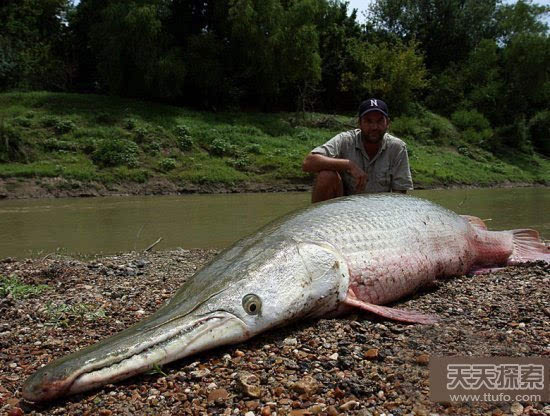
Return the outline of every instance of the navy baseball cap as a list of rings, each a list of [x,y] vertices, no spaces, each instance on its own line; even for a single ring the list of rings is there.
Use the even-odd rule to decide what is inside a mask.
[[[360,118],[366,114],[373,111],[379,111],[385,116],[389,118],[389,113],[388,108],[385,102],[379,99],[374,98],[370,98],[362,102],[359,107],[358,113]]]

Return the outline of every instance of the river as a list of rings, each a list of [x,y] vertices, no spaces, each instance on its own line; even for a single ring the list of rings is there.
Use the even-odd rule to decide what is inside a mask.
[[[46,256],[51,253],[57,253],[78,256],[113,253],[144,249],[162,237],[154,249],[191,248],[223,248],[240,238],[253,232],[271,220],[294,210],[309,205],[309,193],[281,193],[267,194],[244,194],[123,197],[78,198],[24,200],[0,200],[0,259],[7,257],[21,258]],[[423,190],[413,191],[413,195],[434,201],[458,213],[478,216],[487,221],[489,228],[495,230],[519,228],[533,228],[538,230],[545,239],[550,239],[550,188],[498,188],[490,189]]]

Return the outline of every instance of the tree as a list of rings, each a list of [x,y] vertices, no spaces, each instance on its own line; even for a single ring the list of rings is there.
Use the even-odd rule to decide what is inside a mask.
[[[354,58],[354,62],[342,76],[342,89],[353,93],[357,102],[369,96],[383,97],[388,103],[394,114],[404,112],[412,101],[414,92],[426,86],[426,72],[422,57],[417,50],[418,45],[414,42],[406,44],[399,41],[395,44],[384,43],[378,44],[367,44],[357,41],[350,45],[352,49],[351,54]]]
[[[58,90],[65,89],[70,82],[71,70],[67,51],[70,47],[66,17],[71,7],[69,0],[5,0],[0,5],[0,63],[0,89],[15,88],[54,89]]]
[[[161,18],[167,11],[164,0],[148,1],[113,2],[102,11],[100,21],[91,27],[90,41],[98,62],[98,73],[108,92],[120,95],[139,97],[153,97],[164,98],[181,95],[183,89],[184,71],[183,62],[177,49],[170,48],[166,41]]]
[[[428,69],[437,72],[441,72],[452,62],[461,62],[466,59],[472,49],[483,39],[492,38],[496,30],[494,17],[499,0],[379,0],[370,7],[370,17],[376,29],[393,34],[405,41],[415,39],[419,42],[420,47],[425,53],[425,61]]]

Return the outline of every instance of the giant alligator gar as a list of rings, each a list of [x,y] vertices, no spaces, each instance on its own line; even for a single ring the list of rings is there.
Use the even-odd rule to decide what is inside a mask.
[[[304,318],[339,315],[355,307],[392,319],[408,322],[433,323],[437,318],[417,312],[381,306],[411,293],[424,284],[438,277],[460,275],[485,267],[506,265],[538,259],[550,262],[550,251],[534,230],[488,231],[480,219],[473,217],[462,217],[429,201],[398,194],[379,194],[338,198],[291,214],[266,226],[251,236],[243,239],[224,251],[184,283],[171,300],[154,314],[120,333],[89,347],[48,364],[29,378],[23,387],[23,398],[32,401],[41,401],[81,392],[144,372],[152,368],[216,346],[243,341],[271,328]]]

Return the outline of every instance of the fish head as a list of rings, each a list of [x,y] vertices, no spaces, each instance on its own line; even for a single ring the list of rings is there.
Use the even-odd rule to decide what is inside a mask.
[[[259,248],[244,249],[240,247],[225,252],[183,284],[171,300],[154,314],[122,332],[44,366],[28,379],[23,387],[22,394],[25,399],[33,402],[47,400],[92,389],[108,383],[112,383],[152,369],[163,364],[218,346],[242,341],[273,327],[279,326],[300,318],[318,316],[335,310],[346,294],[349,278],[344,259],[328,244],[284,240]]]

